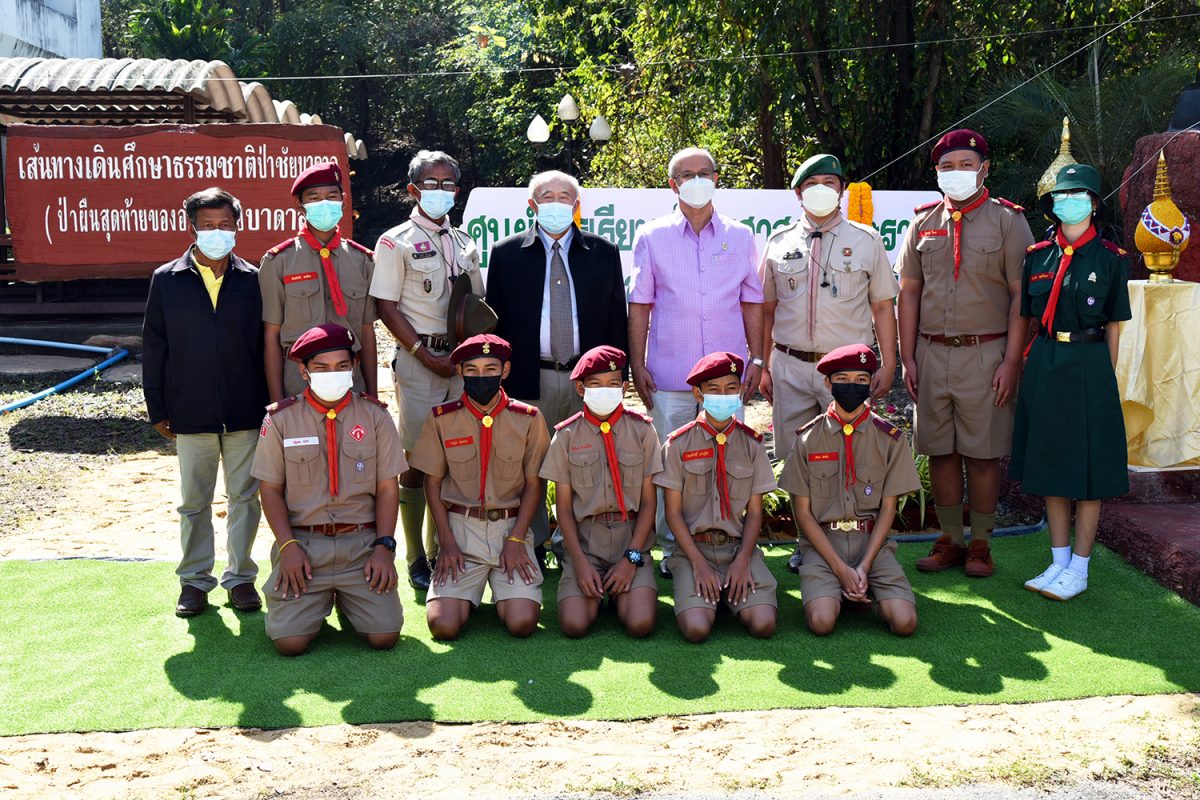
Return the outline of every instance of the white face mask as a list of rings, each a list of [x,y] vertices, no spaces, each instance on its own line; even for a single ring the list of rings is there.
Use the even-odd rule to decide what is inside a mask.
[[[353,382],[353,371],[339,371],[337,372],[309,372],[309,382],[312,392],[320,399],[326,402],[333,403],[342,399],[351,389]]]
[[[607,417],[621,404],[623,397],[623,390],[619,387],[585,387],[583,399],[585,404],[592,413],[600,417]]]
[[[939,171],[937,175],[938,187],[946,196],[955,201],[965,200],[977,192],[979,187],[977,181],[980,172],[968,170],[952,170],[948,171]]]
[[[821,184],[814,184],[802,190],[801,197],[804,210],[814,217],[825,217],[837,210],[840,204],[840,193],[828,186]]]
[[[707,205],[711,200],[715,191],[715,182],[709,178],[696,177],[679,186],[679,196],[682,201],[695,208],[701,208]]]

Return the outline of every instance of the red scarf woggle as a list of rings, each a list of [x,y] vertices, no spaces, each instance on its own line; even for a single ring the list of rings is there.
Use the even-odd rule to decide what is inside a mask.
[[[619,405],[606,420],[602,420],[592,414],[590,410],[585,408],[584,417],[591,424],[599,429],[601,433],[610,473],[614,488],[616,502],[620,509],[623,521],[628,520],[628,515],[623,494],[622,482],[612,429],[623,414],[623,406]]]
[[[954,229],[954,245],[953,249],[954,263],[954,278],[956,282],[959,278],[961,259],[961,247],[964,216],[983,205],[989,198],[989,191],[985,188],[982,194],[978,199],[967,206],[960,208],[955,207],[948,196],[945,200],[946,208],[952,218]]]
[[[725,449],[728,438],[727,434],[731,432],[737,425],[737,420],[731,420],[728,426],[720,433],[710,426],[706,419],[701,418],[697,423],[714,438],[716,443],[717,457],[717,481],[719,488],[722,519],[733,519],[732,509],[729,495],[725,456]]]
[[[492,440],[492,429],[494,422],[494,417],[498,415],[509,405],[509,399],[502,388],[499,394],[500,399],[490,413],[485,413],[477,408],[464,392],[462,401],[471,414],[481,423],[480,446],[480,492],[479,499],[481,508],[486,507],[485,495]]]
[[[337,440],[337,425],[336,420],[339,412],[343,411],[349,404],[353,393],[349,391],[336,406],[330,408],[321,403],[312,393],[310,389],[306,389],[304,393],[306,399],[312,408],[325,417],[325,422],[329,476],[329,487],[330,495],[336,497],[339,489],[339,450]]]
[[[869,406],[852,422],[845,422],[836,411],[836,404],[831,403],[827,413],[831,418],[842,424],[842,431],[844,435],[844,445],[846,465],[846,488],[850,488],[857,479],[852,448],[852,438],[855,430],[870,414]]]
[[[335,228],[333,236],[327,243],[323,244],[317,239],[307,225],[298,234],[319,256],[329,289],[335,312],[342,317],[346,317],[348,313],[348,306],[341,288],[337,274],[331,259],[332,251],[338,248],[341,242],[340,231]]]

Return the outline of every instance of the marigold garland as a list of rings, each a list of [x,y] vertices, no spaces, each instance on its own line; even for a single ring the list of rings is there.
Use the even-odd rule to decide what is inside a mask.
[[[848,219],[866,225],[873,225],[874,212],[871,186],[865,182],[853,182],[848,185],[849,194],[848,199]]]

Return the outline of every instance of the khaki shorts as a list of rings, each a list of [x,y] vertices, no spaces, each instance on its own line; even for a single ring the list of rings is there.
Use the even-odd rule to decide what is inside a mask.
[[[608,523],[591,518],[577,522],[578,535],[587,560],[602,578],[615,563],[625,560],[624,553],[628,550],[633,531],[633,520]],[[563,569],[559,584],[557,597],[560,601],[565,598],[585,596],[578,584],[576,571],[569,557],[563,561]],[[636,568],[630,589],[647,588],[657,589],[654,573],[654,562],[648,548],[642,551],[644,563]]]
[[[451,378],[444,378],[430,371],[405,349],[397,349],[393,363],[393,380],[398,411],[397,425],[404,451],[409,452],[414,448],[424,422],[433,407],[457,398],[463,393],[462,377],[457,375]],[[447,355],[441,351],[431,350],[434,355]]]
[[[918,401],[914,423],[914,446],[917,453],[936,456],[957,453],[974,459],[995,459],[1010,453],[1016,398],[1002,408],[995,408],[995,393],[992,389],[993,375],[1003,360],[1007,339],[1002,338],[974,346],[955,347],[930,342],[919,335],[916,352],[918,371]]]
[[[742,603],[734,604],[729,601],[728,590],[722,590],[722,602],[734,613],[756,605],[768,605],[778,608],[776,593],[777,581],[767,567],[759,550],[756,546],[750,560],[751,577],[754,583],[754,589]],[[696,592],[695,574],[690,561],[680,551],[668,559],[668,565],[673,575],[674,591],[674,611],[677,616],[685,611],[697,608],[715,608]],[[722,545],[695,543],[709,565],[715,569],[723,582],[727,576],[731,564],[738,551],[740,542],[735,540]]]
[[[279,576],[278,545],[273,545],[271,551],[272,570],[263,589],[267,604],[266,633],[272,639],[316,634],[332,610],[335,591],[338,605],[356,632],[376,634],[399,632],[403,623],[403,614],[397,589],[382,595],[371,592],[363,572],[378,534],[372,529],[333,537],[293,530],[298,546],[303,548],[311,564],[312,578],[299,598],[284,599],[281,592],[274,589]]]
[[[771,368],[774,401],[772,405],[772,412],[776,446],[776,458],[782,458],[789,452],[795,441],[797,429],[801,427],[826,410],[833,399],[830,391],[824,384],[824,376],[817,372],[815,364],[806,362],[777,350],[772,349]]]
[[[451,512],[449,518],[453,536],[464,557],[467,571],[456,579],[448,581],[445,586],[431,585],[427,594],[427,600],[450,598],[466,600],[477,608],[482,600],[485,586],[490,586],[493,602],[517,599],[531,600],[541,605],[543,577],[537,565],[532,537],[526,536],[527,555],[534,566],[536,577],[534,584],[526,585],[515,570],[511,584],[507,574],[500,569],[499,560],[506,539],[515,524],[515,518],[494,521],[482,520]]]
[[[889,538],[878,553],[868,574],[868,594],[876,602],[887,600],[905,600],[915,603],[914,593],[903,569],[896,559],[896,543]],[[803,559],[800,571],[802,603],[806,604],[817,598],[826,597],[842,598],[842,587],[832,569],[802,534],[798,543]],[[869,535],[858,532],[826,531],[829,542],[842,560],[852,567],[860,563],[868,545]]]

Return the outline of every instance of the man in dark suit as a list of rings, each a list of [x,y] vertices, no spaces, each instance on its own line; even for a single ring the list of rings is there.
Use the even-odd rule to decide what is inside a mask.
[[[486,301],[500,318],[495,333],[512,343],[511,372],[503,384],[510,396],[538,407],[550,428],[583,410],[582,400],[569,377],[581,353],[603,344],[627,351],[628,341],[626,298],[618,249],[605,238],[583,231],[574,222],[580,202],[580,186],[574,178],[556,170],[537,174],[531,179],[529,205],[536,215],[536,224],[528,231],[504,238],[492,248],[488,268]],[[531,527],[537,545],[542,546],[550,536],[545,507],[542,503]]]

